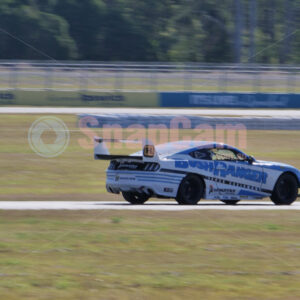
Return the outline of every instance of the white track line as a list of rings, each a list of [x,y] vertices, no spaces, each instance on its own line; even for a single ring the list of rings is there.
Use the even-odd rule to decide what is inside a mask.
[[[200,201],[198,205],[192,206],[187,206],[179,205],[174,201],[150,201],[143,205],[132,205],[125,202],[117,202],[113,201],[109,202],[93,202],[89,201],[85,202],[81,201],[80,202],[72,201],[0,201],[0,210],[132,210],[155,211],[176,211],[199,210],[227,210],[231,211],[252,210],[300,210],[300,202],[296,202],[289,206],[276,206],[270,201],[253,202],[249,201],[242,201],[238,204],[233,206],[226,205],[218,201]]]
[[[196,109],[198,108],[190,109],[177,109],[155,108],[100,108],[78,107],[0,107],[0,113],[5,114],[137,114],[135,115],[143,114],[174,115],[190,115],[213,116],[241,116],[248,117],[246,116],[267,117],[279,117],[300,118],[300,110],[288,110],[280,109],[276,110],[266,109]]]

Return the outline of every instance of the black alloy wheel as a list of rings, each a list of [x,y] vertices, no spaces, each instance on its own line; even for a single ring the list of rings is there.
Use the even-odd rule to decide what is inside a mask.
[[[182,181],[179,187],[178,192],[176,197],[176,201],[180,204],[187,205],[193,205],[197,204],[199,200],[203,197],[204,193],[205,187],[203,179],[198,176],[193,174],[188,174]]]
[[[298,183],[294,175],[287,173],[283,173],[279,178],[276,183],[272,194],[270,198],[276,205],[289,205],[293,203],[297,198],[298,194]]]
[[[130,192],[122,192],[122,194],[125,200],[132,204],[144,204],[149,198],[149,196],[148,195],[144,193]]]

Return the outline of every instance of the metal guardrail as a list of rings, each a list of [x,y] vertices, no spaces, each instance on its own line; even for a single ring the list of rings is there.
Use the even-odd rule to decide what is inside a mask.
[[[164,92],[168,91],[235,92],[257,92],[300,93],[300,66],[262,65],[250,65],[242,64],[222,65],[192,63],[184,64],[158,63],[112,63],[72,62],[0,61],[0,90],[55,90],[78,91],[103,91]]]

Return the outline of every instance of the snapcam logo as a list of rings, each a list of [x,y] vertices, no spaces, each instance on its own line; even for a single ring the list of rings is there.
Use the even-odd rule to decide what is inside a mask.
[[[69,143],[70,136],[68,128],[63,121],[58,118],[46,116],[47,117],[42,117],[36,120],[31,126],[28,133],[28,141],[30,146],[34,152],[43,157],[55,157],[59,155],[64,152]]]

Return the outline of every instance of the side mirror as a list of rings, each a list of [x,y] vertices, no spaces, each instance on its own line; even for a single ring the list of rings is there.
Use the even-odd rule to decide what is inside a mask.
[[[249,164],[252,164],[255,160],[256,159],[252,156],[248,156],[248,160]]]

